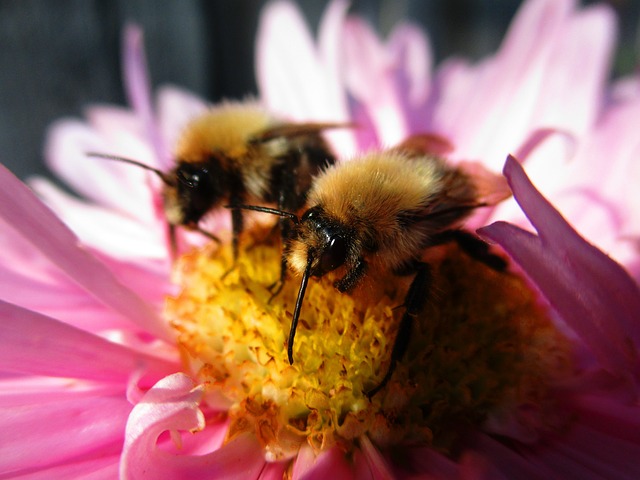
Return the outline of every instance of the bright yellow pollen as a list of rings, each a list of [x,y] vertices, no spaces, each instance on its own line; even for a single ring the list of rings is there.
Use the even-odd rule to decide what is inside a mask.
[[[206,248],[183,256],[177,272],[181,293],[167,302],[167,314],[178,334],[188,371],[208,385],[209,396],[219,404],[220,395],[228,401],[230,423],[229,438],[246,431],[254,432],[265,448],[267,458],[274,460],[294,455],[304,441],[318,451],[337,445],[349,452],[364,434],[381,447],[417,442],[448,451],[464,428],[482,426],[492,415],[507,416],[525,405],[543,411],[551,406],[546,394],[551,386],[571,368],[568,344],[556,331],[522,279],[511,273],[497,273],[451,248],[433,263],[435,280],[429,306],[415,320],[409,349],[387,386],[370,401],[363,392],[376,386],[386,371],[399,320],[404,311],[401,306],[410,278],[370,276],[354,295],[340,294],[333,286],[334,276],[310,279],[295,340],[293,365],[288,364],[286,347],[291,318],[300,280],[289,275],[283,290],[273,300],[267,287],[277,280],[280,270],[280,247],[257,242],[242,252],[233,270],[230,248]]]

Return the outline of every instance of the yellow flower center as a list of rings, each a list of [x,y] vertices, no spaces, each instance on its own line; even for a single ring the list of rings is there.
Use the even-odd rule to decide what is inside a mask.
[[[228,403],[229,438],[247,431],[254,432],[265,448],[267,459],[276,460],[294,455],[305,441],[318,452],[337,445],[349,452],[363,434],[382,447],[420,442],[448,452],[464,428],[481,427],[494,418],[516,417],[519,407],[532,406],[541,412],[550,405],[548,389],[571,369],[568,342],[558,333],[524,281],[514,273],[498,273],[451,247],[441,249],[433,262],[434,283],[427,307],[414,321],[410,344],[387,386],[370,400],[364,393],[377,385],[385,374],[399,321],[404,311],[403,300],[411,277],[372,275],[351,295],[339,293],[333,286],[334,276],[310,279],[295,340],[293,365],[289,364],[286,351],[288,333],[300,280],[289,275],[282,291],[273,299],[267,287],[279,279],[281,250],[278,244],[255,242],[242,251],[233,269],[230,248],[207,247],[182,256],[177,272],[181,293],[167,302],[167,314],[178,335],[187,370],[208,386],[208,398],[217,404],[222,396]]]

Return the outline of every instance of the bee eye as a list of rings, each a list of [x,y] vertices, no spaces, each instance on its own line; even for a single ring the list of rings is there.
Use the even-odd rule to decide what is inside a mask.
[[[196,169],[185,167],[178,169],[176,173],[178,181],[184,186],[191,189],[195,189],[198,188],[202,180],[203,176],[206,172],[201,169]]]
[[[345,240],[341,235],[334,235],[330,237],[326,247],[321,255],[318,266],[321,272],[324,273],[334,270],[345,263],[347,252],[347,248]]]

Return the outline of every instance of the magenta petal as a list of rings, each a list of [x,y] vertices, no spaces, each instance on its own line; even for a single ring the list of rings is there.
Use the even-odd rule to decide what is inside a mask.
[[[40,480],[63,479],[104,480],[112,480],[118,477],[118,473],[119,451],[115,454],[95,459],[71,461],[48,468],[41,469],[21,475],[12,475],[13,480]]]
[[[0,442],[0,472],[22,472],[55,466],[83,459],[99,458],[105,456],[118,454],[122,447],[122,434],[131,406],[123,396],[100,396],[90,397],[83,395],[78,398],[71,394],[67,398],[41,404],[27,404],[3,407],[0,413],[0,423],[2,427],[2,442]]]
[[[92,334],[53,319],[7,303],[0,301],[0,365],[3,370],[33,374],[85,379],[110,382],[119,382],[124,385],[133,372],[137,370],[154,378],[158,378],[175,371],[177,367],[175,363],[133,351]]]
[[[156,121],[152,104],[150,83],[147,74],[147,67],[145,54],[143,46],[143,36],[141,28],[136,25],[128,25],[124,31],[123,59],[124,82],[129,101],[136,113],[140,116],[153,149],[160,160],[160,164],[165,164],[165,160],[168,156]]]
[[[265,464],[261,447],[254,437],[247,435],[240,436],[214,452],[202,455],[177,455],[161,450],[157,446],[157,438],[165,431],[176,432],[185,430],[195,432],[205,427],[205,419],[199,406],[203,393],[202,387],[196,387],[192,380],[184,374],[174,374],[159,381],[142,399],[134,408],[127,423],[125,444],[121,461],[120,475],[124,478],[207,478],[247,479],[257,478]]]
[[[167,326],[135,293],[121,284],[106,267],[80,245],[76,236],[23,184],[4,167],[0,165],[0,216],[22,236],[84,289],[93,295],[100,301],[162,339],[172,339]]]
[[[372,443],[368,437],[365,435],[360,438],[360,447],[367,464],[370,472],[373,479],[392,479],[394,476],[390,467],[379,451]]]
[[[510,156],[507,160],[504,171],[517,201],[539,234],[538,236],[504,222],[498,222],[479,230],[483,236],[500,244],[521,266],[566,322],[586,343],[603,366],[614,374],[638,376],[638,362],[637,347],[639,339],[640,299],[640,289],[621,266],[582,238],[535,188],[516,159]]]
[[[307,480],[320,480],[330,478],[333,480],[348,480],[353,478],[354,474],[352,467],[346,459],[343,451],[339,448],[335,447],[317,455],[308,445],[304,445],[300,450],[296,458],[292,474],[292,480],[302,479]]]

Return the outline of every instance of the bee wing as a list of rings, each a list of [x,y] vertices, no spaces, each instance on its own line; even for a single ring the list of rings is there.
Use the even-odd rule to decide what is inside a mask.
[[[353,128],[355,125],[348,123],[317,123],[311,122],[309,123],[288,123],[274,126],[263,131],[255,137],[255,141],[266,142],[278,138],[289,138],[313,134],[318,134],[325,130],[337,128]]]
[[[446,137],[433,133],[419,133],[410,136],[402,142],[391,149],[392,152],[398,152],[406,154],[412,157],[416,156],[429,155],[442,156],[453,151],[453,145]]]

